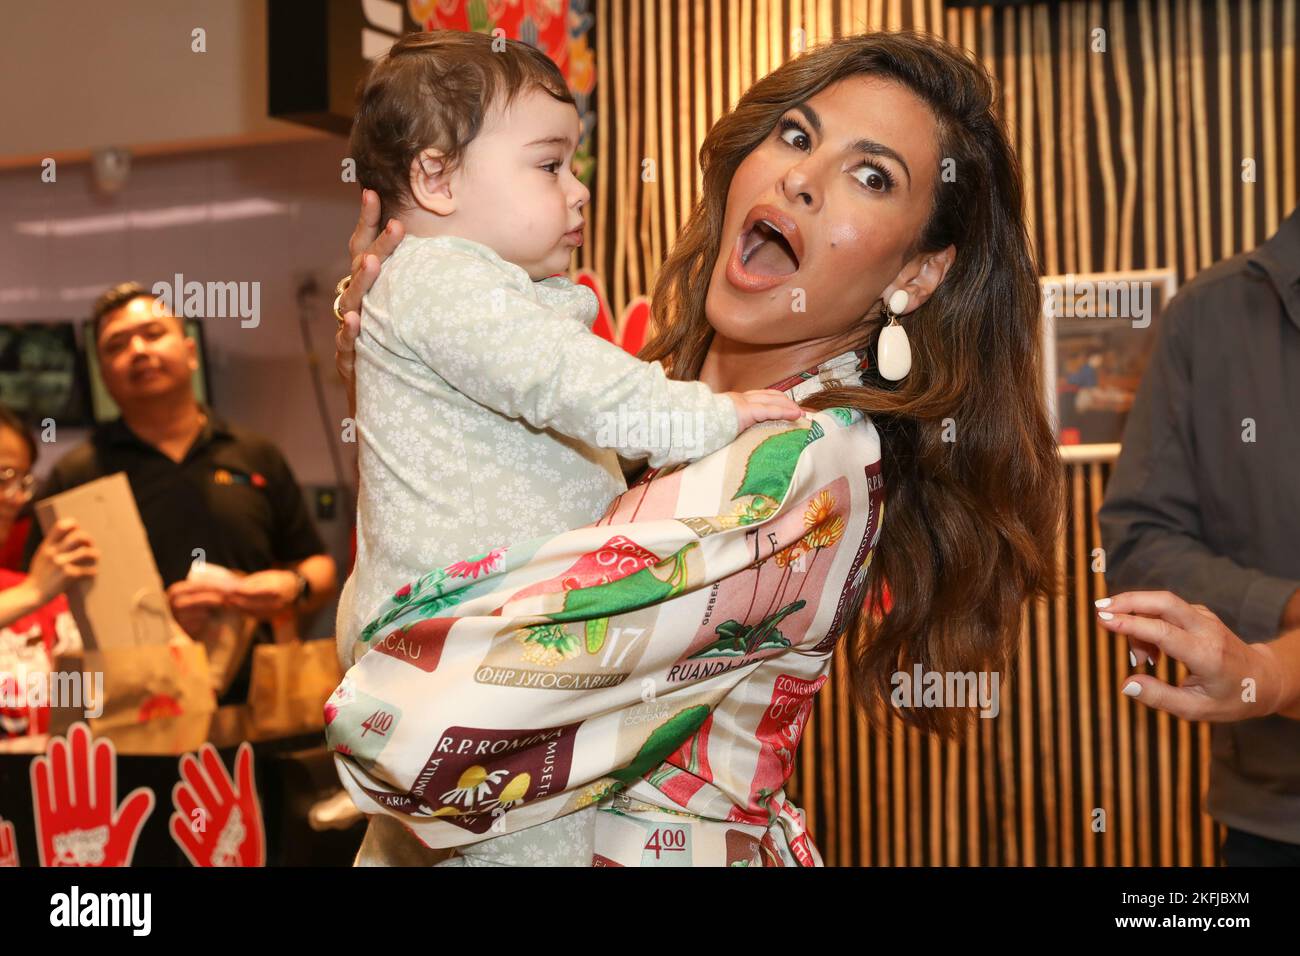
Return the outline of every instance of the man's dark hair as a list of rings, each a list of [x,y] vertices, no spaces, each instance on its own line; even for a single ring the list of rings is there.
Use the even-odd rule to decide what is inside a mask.
[[[4,405],[0,405],[0,430],[7,428],[18,434],[28,448],[31,464],[35,464],[38,454],[38,446],[27,424],[15,411]]]
[[[156,296],[137,282],[130,281],[120,283],[109,288],[96,299],[92,309],[92,331],[94,339],[93,346],[98,348],[98,339],[103,320],[108,314],[125,306],[135,299],[143,297],[155,300]]]

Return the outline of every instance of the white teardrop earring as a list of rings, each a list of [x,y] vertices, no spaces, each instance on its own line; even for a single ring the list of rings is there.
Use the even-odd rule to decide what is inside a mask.
[[[898,321],[899,315],[906,309],[910,302],[910,296],[906,291],[901,289],[893,292],[883,310],[888,322],[880,331],[877,346],[877,366],[882,377],[891,381],[899,381],[907,376],[911,367],[911,355],[910,344],[905,330]]]

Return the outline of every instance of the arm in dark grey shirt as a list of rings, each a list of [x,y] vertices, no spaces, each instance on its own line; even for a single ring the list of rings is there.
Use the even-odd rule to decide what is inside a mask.
[[[1123,449],[1111,477],[1098,518],[1106,554],[1106,580],[1111,592],[1140,589],[1170,590],[1189,602],[1205,604],[1246,641],[1267,640],[1278,636],[1283,608],[1300,582],[1279,578],[1239,564],[1211,550],[1204,542],[1195,482],[1197,455],[1232,454],[1233,449],[1198,449],[1193,441],[1189,333],[1195,301],[1174,299],[1167,312],[1123,436]]]

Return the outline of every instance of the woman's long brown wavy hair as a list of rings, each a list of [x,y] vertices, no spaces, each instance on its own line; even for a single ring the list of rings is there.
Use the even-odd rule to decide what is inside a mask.
[[[782,113],[844,77],[866,74],[899,82],[926,103],[937,119],[939,156],[955,161],[955,177],[938,177],[930,218],[914,245],[914,253],[957,249],[956,259],[930,300],[903,319],[914,355],[911,372],[902,383],[887,382],[875,372],[874,350],[881,322],[871,303],[863,303],[863,344],[873,356],[864,387],[828,389],[803,403],[810,407],[852,406],[870,415],[881,436],[886,508],[869,575],[867,605],[845,632],[856,700],[873,720],[886,713],[894,675],[919,663],[925,670],[949,673],[1006,669],[1017,644],[1024,601],[1056,590],[1054,555],[1062,518],[1062,471],[1044,404],[1037,274],[1024,221],[1020,165],[993,108],[996,86],[986,70],[956,47],[929,35],[900,32],[847,36],[810,50],[761,79],[711,129],[702,147],[703,195],[656,280],[652,302],[654,336],[641,357],[663,362],[675,378],[697,378],[712,337],[704,304],[720,243],[729,186],[738,164],[767,137]],[[926,732],[955,735],[972,715],[966,708],[899,708],[900,717]]]

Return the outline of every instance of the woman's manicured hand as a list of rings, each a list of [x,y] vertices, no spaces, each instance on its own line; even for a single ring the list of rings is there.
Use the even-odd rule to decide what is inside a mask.
[[[1223,722],[1263,716],[1280,711],[1289,695],[1288,677],[1268,644],[1246,644],[1204,605],[1191,605],[1169,592],[1124,592],[1098,602],[1098,622],[1109,631],[1126,636],[1139,647],[1152,649],[1184,664],[1190,673],[1181,686],[1173,686],[1150,674],[1134,674],[1124,685],[1123,692],[1149,706],[1189,720]]]
[[[345,318],[336,335],[336,368],[349,389],[350,406],[354,408],[354,381],[355,339],[359,333],[362,298],[378,277],[382,263],[394,250],[404,236],[404,227],[396,220],[390,220],[383,232],[379,232],[380,202],[376,192],[367,189],[362,192],[361,214],[347,245],[351,261],[351,283],[339,299],[339,311]]]

